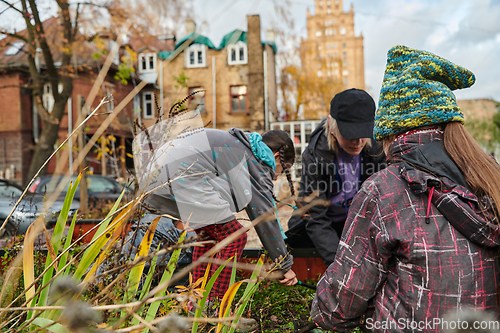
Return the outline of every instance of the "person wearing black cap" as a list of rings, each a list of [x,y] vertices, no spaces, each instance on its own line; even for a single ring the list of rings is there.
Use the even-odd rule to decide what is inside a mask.
[[[300,185],[299,197],[307,197],[317,190],[319,199],[328,201],[330,205],[319,205],[312,208],[304,216],[292,216],[288,223],[289,229],[286,234],[288,238],[287,243],[291,248],[316,248],[327,267],[333,262],[335,257],[351,200],[357,192],[362,182],[374,173],[381,169],[385,160],[380,146],[372,141],[373,135],[374,120],[376,107],[372,97],[363,90],[355,89],[349,89],[335,95],[331,102],[330,115],[318,125],[311,135],[309,144],[302,155],[302,171]]]

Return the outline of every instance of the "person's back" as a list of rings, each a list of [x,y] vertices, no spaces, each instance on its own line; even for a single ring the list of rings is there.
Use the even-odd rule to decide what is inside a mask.
[[[439,163],[415,165],[415,158],[412,165],[405,161],[393,164],[368,179],[360,191],[364,194],[352,206],[353,214],[363,215],[366,211],[376,211],[376,219],[372,214],[370,220],[349,225],[349,236],[342,240],[355,246],[341,250],[342,260],[356,263],[363,259],[363,264],[356,268],[360,270],[378,265],[377,274],[370,283],[379,288],[373,300],[374,313],[366,325],[391,321],[406,325],[411,313],[411,320],[417,322],[432,318],[441,318],[451,310],[468,305],[491,311],[498,310],[496,277],[500,274],[498,265],[500,238],[498,228],[485,219],[481,211],[481,205],[465,184],[453,179],[453,174],[446,172],[454,168],[440,159]],[[393,145],[398,151],[392,151],[391,160],[400,159],[403,154],[420,156],[435,155],[447,157],[440,144],[442,133],[421,133],[407,136]],[[443,166],[441,178],[421,170],[426,165],[427,169]],[[365,238],[374,238],[378,251],[373,257]],[[342,272],[332,272],[334,277]]]
[[[498,164],[483,151],[463,126],[464,119],[451,90],[469,87],[474,83],[474,75],[466,69],[428,52],[397,46],[390,50],[374,130],[374,137],[383,143],[389,166],[368,179],[354,198],[342,237],[339,253],[318,284],[318,291],[312,305],[311,316],[316,323],[325,328],[346,331],[361,324],[361,317],[367,329],[378,332],[404,332],[409,331],[440,332],[450,327],[444,321],[447,314],[454,312],[459,318],[462,311],[467,309],[482,310],[498,315],[499,303],[498,299],[500,246],[500,235],[498,222],[500,197],[500,170]]]

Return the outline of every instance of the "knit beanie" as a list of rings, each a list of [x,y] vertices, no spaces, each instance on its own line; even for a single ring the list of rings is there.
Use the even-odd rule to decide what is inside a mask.
[[[447,60],[429,52],[409,48],[405,46],[395,46],[389,50],[386,69],[380,94],[378,111],[375,117],[374,138],[380,140],[390,135],[402,133],[414,128],[429,125],[457,121],[464,123],[464,116],[457,104],[452,90],[470,87],[475,81],[475,77],[472,72]]]

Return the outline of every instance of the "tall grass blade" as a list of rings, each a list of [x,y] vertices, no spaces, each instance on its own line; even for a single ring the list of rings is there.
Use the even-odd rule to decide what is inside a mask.
[[[34,255],[33,251],[34,245],[34,241],[36,237],[35,233],[37,230],[37,224],[39,221],[38,218],[35,222],[30,225],[27,230],[25,236],[23,250],[23,268],[24,284],[26,292],[26,300],[32,299],[30,303],[32,307],[36,303],[36,299],[34,299],[35,293],[35,285],[31,286],[34,281]],[[29,311],[27,315],[27,319],[31,319],[32,311]]]
[[[156,255],[153,259],[151,264],[142,289],[139,298],[142,301],[144,298],[149,292],[151,288],[153,276],[155,271],[158,258]],[[134,326],[139,324],[139,319],[138,319],[134,317],[130,325]],[[160,244],[156,250],[157,252],[160,248],[161,246]]]
[[[248,280],[243,280],[236,283],[231,284],[224,296],[221,302],[220,308],[219,311],[219,318],[221,319],[229,316],[230,312],[231,304],[238,290],[242,283],[250,281]],[[217,326],[216,333],[219,333],[222,329],[224,325],[222,322],[219,322]]]
[[[136,260],[141,257],[146,256],[149,252],[155,231],[158,224],[162,216],[157,216],[151,223],[148,228],[142,240],[134,260]],[[130,272],[129,276],[128,285],[127,283],[129,295],[132,295],[136,293],[145,265],[144,261],[139,264],[133,267]]]
[[[203,309],[209,296],[211,290],[216,280],[220,274],[221,272],[233,257],[231,257],[223,264],[219,266],[206,285],[204,295],[203,297],[199,303],[199,307],[196,312],[195,314],[195,320],[193,323],[192,329],[191,331],[192,333],[196,333],[198,328],[199,323],[196,319],[201,318]],[[210,267],[208,266],[205,275],[205,279],[207,275]]]
[[[177,247],[173,252],[167,266],[167,268],[163,274],[159,284],[162,284],[167,281],[170,280],[175,270],[182,249]],[[146,315],[145,320],[149,322],[155,318],[159,307],[162,302],[158,301],[151,304]],[[181,233],[178,242],[178,244],[182,243],[185,239],[186,235],[186,231]],[[166,293],[164,290],[155,295],[155,297],[159,297],[165,295]],[[144,333],[148,332],[146,328],[143,332]]]
[[[69,212],[77,187],[82,176],[81,172],[74,184],[70,184],[60,213],[55,226],[52,238],[49,242],[47,238],[47,245],[49,249],[52,247],[52,254],[46,258],[45,267],[46,271],[42,280],[42,286],[46,286],[52,278],[54,269],[53,265],[53,261],[57,255],[61,244],[61,241]],[[49,288],[47,287],[40,291],[38,302],[38,306],[43,306],[47,304]]]
[[[257,289],[258,286],[262,280],[257,281],[259,282],[249,282],[246,287],[242,297],[240,300],[240,305],[235,312],[235,316],[239,318],[242,316],[245,309],[250,299]],[[263,254],[259,259],[253,272],[250,278],[251,281],[256,281],[261,272],[263,266],[264,258]],[[235,319],[230,329],[229,333],[234,333],[236,325],[240,319]]]
[[[67,237],[64,246],[63,251],[65,251],[71,246],[72,242],[72,236],[76,225],[77,213],[76,211],[71,222]],[[59,271],[66,265],[69,254],[69,252],[65,252],[61,257],[59,263],[59,268],[58,266]],[[68,275],[70,271],[71,267],[67,267],[65,272],[64,275]]]
[[[81,279],[83,275],[94,262],[94,261],[100,252],[109,238],[100,236],[105,236],[104,232],[106,231],[112,216],[117,209],[120,202],[125,192],[124,190],[108,214],[109,215],[105,218],[93,237],[92,241],[96,240],[93,244],[86,249],[78,266],[75,271],[74,276],[77,280]],[[127,222],[126,217],[133,205],[129,205],[115,218],[114,222],[119,222],[107,232],[111,235],[116,228]],[[97,269],[97,265],[94,265],[93,270]]]

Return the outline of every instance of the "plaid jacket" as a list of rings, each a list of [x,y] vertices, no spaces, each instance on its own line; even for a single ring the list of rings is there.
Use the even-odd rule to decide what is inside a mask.
[[[409,135],[395,142],[391,148],[390,166],[369,178],[355,197],[351,206],[335,261],[330,265],[318,284],[318,289],[312,305],[311,317],[318,325],[329,330],[348,331],[364,323],[369,330],[380,332],[409,332],[414,331],[439,332],[443,330],[443,320],[448,312],[468,307],[498,312],[497,292],[499,269],[497,261],[499,255],[500,233],[495,221],[483,203],[469,191],[461,173],[440,146],[441,133]]]

